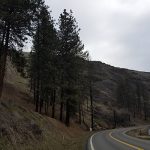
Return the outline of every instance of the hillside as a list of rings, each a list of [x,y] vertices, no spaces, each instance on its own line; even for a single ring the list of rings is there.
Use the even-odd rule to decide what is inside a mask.
[[[5,79],[3,92],[0,105],[1,112],[0,117],[1,124],[0,125],[0,149],[7,149],[11,150],[15,149],[20,150],[31,149],[44,149],[67,150],[71,150],[82,149],[84,145],[89,134],[88,132],[83,130],[84,125],[80,126],[72,121],[69,128],[64,125],[58,121],[47,116],[41,115],[38,113],[34,112],[35,107],[32,102],[32,97],[30,93],[28,84],[27,79],[22,78],[16,70],[8,60],[7,69]],[[118,88],[122,80],[127,78],[130,82],[132,90],[136,88],[138,82],[142,83],[146,89],[149,98],[150,92],[150,73],[134,71],[125,69],[117,68],[110,66],[100,62],[90,62],[92,73],[93,79],[94,77],[93,84],[94,115],[95,128],[113,128],[113,111],[116,110],[118,117],[126,114],[130,114],[132,119],[130,122],[122,120],[121,119],[122,123],[119,123],[119,126],[127,126],[133,124],[143,124],[147,122],[144,121],[144,116],[138,115],[134,118],[131,112],[123,105],[118,103],[118,98],[117,94]],[[85,123],[86,127],[90,128],[90,112],[85,114]],[[142,99],[141,102],[142,105]]]
[[[0,149],[7,150],[27,150],[25,149],[32,150],[60,150],[72,150],[83,149],[86,140],[85,140],[88,135],[88,133],[84,131],[75,123],[71,123],[71,126],[68,128],[63,124],[58,121],[47,116],[40,115],[39,113],[34,112],[34,106],[32,103],[32,98],[29,91],[28,84],[27,80],[21,77],[20,76],[8,60],[6,75],[4,85],[3,93],[0,104],[0,112],[1,110],[0,117]]]
[[[93,75],[96,79],[96,81],[94,85],[95,89],[95,91],[97,91],[95,95],[95,101],[100,101],[100,99],[104,102],[108,102],[109,104],[109,101],[114,102],[116,102],[117,99],[116,94],[117,86],[119,85],[120,81],[128,77],[130,79],[133,84],[138,82],[139,81],[145,84],[149,89],[147,90],[150,90],[150,87],[149,88],[150,83],[150,73],[148,72],[144,72],[136,71],[125,69],[115,67],[99,62],[93,61],[92,63],[91,61]]]
[[[150,73],[118,68],[99,62],[95,61],[91,62],[90,61],[92,75],[94,79],[93,82],[93,97],[95,104],[95,114],[96,122],[100,125],[98,126],[103,126],[105,122],[107,128],[108,126],[112,126],[113,117],[113,113],[114,109],[118,113],[118,117],[125,114],[130,115],[132,122],[129,123],[122,120],[122,123],[119,124],[124,125],[135,124],[138,122],[142,122],[143,119],[144,121],[144,111],[148,111],[146,112],[147,118],[148,118],[150,114],[149,110],[150,102],[149,100],[150,96]],[[138,108],[133,109],[134,106],[139,107],[139,111]],[[133,115],[136,115],[136,116],[133,117]],[[134,110],[134,114],[133,113]]]

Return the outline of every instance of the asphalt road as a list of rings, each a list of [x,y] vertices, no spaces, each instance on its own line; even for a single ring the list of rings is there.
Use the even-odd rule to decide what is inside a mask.
[[[121,129],[117,129],[105,131],[100,132],[93,134],[89,140],[88,145],[88,150],[150,150],[150,140],[144,140],[132,137],[125,134],[125,132],[129,131],[130,130],[134,128],[123,128]]]

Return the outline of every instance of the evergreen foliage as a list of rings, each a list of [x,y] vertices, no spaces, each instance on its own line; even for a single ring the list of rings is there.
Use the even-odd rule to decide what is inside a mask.
[[[70,122],[70,117],[74,116],[78,110],[78,107],[81,102],[79,101],[81,94],[80,89],[81,91],[81,81],[83,78],[83,67],[88,56],[88,52],[83,52],[84,47],[80,39],[79,34],[79,30],[75,19],[71,10],[69,13],[65,10],[60,16],[58,25],[60,26],[58,32],[55,27],[54,21],[49,12],[47,6],[43,5],[39,8],[40,12],[37,17],[37,25],[36,32],[34,38],[33,44],[33,49],[31,53],[31,65],[30,69],[31,85],[34,95],[34,101],[36,105],[36,111],[42,113],[43,107],[46,115],[49,111],[49,106],[51,106],[51,117],[54,118],[55,116],[55,110],[56,106],[60,105],[60,120],[63,121],[63,117],[65,112],[65,122],[68,127]]]
[[[18,49],[21,47],[23,47],[24,43],[27,39],[27,36],[31,36],[33,32],[33,25],[32,27],[34,20],[34,15],[36,11],[36,9],[40,0],[1,0],[0,11],[0,96],[1,98],[1,94],[3,85],[4,73],[5,75],[6,60],[9,53],[12,49]]]

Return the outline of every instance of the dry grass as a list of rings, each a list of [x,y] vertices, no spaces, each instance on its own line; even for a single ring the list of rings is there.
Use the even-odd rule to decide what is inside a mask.
[[[83,147],[89,134],[88,132],[82,130],[79,125],[72,122],[70,127],[68,128],[63,124],[56,120],[46,116],[41,115],[33,111],[35,106],[31,103],[32,99],[28,87],[28,82],[18,74],[9,61],[8,61],[7,65],[7,69],[4,86],[0,106],[0,112],[1,110],[0,117],[0,149],[7,150],[64,150],[78,150],[83,149]]]
[[[146,140],[150,140],[150,136],[148,134],[148,128],[150,127],[144,127],[146,128],[141,128],[132,130],[127,132],[128,135],[138,138]]]
[[[0,128],[0,149],[8,150],[13,149],[20,150],[24,150],[28,149],[32,150],[37,149],[42,150],[78,150],[83,149],[83,147],[86,141],[88,134],[88,133],[82,130],[78,127],[78,125],[71,123],[71,127],[67,128],[65,125],[54,119],[52,119],[46,116],[43,116],[37,113],[27,110],[26,108],[15,105],[10,106],[6,103],[2,102],[0,106],[1,110],[0,121],[1,121]]]

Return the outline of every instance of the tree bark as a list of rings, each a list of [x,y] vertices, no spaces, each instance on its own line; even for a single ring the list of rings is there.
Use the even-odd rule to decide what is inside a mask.
[[[52,118],[56,117],[55,116],[55,107],[56,95],[56,90],[54,88],[53,93],[53,98],[52,111]]]
[[[81,105],[79,101],[79,123],[80,125],[82,121],[81,118],[82,120],[81,115]]]
[[[114,128],[116,128],[117,124],[117,120],[116,111],[114,109],[113,113],[114,121]]]
[[[93,93],[92,88],[92,83],[90,83],[90,95],[91,109],[91,128],[93,131],[94,127],[94,118],[93,105],[93,95],[92,91]]]
[[[70,124],[70,106],[69,101],[71,100],[67,99],[66,102],[66,121],[65,122],[66,126],[69,126]]]
[[[0,71],[0,99],[2,95],[3,85],[4,77],[5,75],[6,63],[8,52],[9,43],[10,29],[10,24],[7,25],[6,35],[5,44],[4,49],[5,49],[2,56],[1,57],[1,61],[0,68],[1,66]]]
[[[39,50],[37,50],[37,57],[36,55],[37,63],[37,79],[36,77],[37,82],[35,83],[37,83],[36,88],[36,106],[35,111],[38,112],[39,110],[39,104],[40,90],[40,61],[39,56],[40,58]],[[38,19],[38,24],[37,29],[38,27],[37,36],[38,40],[37,41],[39,45],[39,21]]]
[[[43,98],[40,97],[40,110],[39,108],[40,115],[42,113],[43,103]]]
[[[2,41],[1,41],[0,54],[0,60],[3,53],[4,49],[3,49],[5,37],[6,35],[6,24],[5,27],[3,31]]]
[[[59,117],[60,121],[63,121],[63,108],[64,104],[63,99],[63,93],[64,95],[63,91],[64,92],[62,87],[61,92],[61,97],[60,110],[60,119]]]

